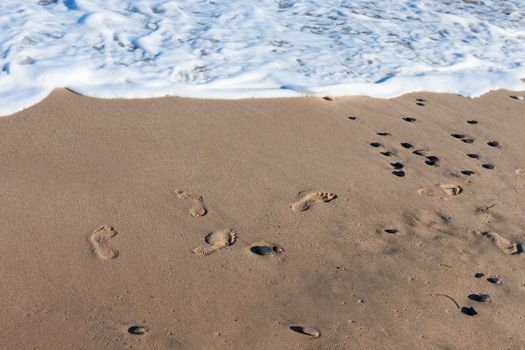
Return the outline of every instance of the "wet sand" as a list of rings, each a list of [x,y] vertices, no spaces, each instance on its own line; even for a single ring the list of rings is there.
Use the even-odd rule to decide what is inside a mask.
[[[0,262],[1,322],[0,343],[4,349],[396,349],[416,348],[437,349],[522,349],[524,340],[525,270],[521,244],[525,244],[525,136],[525,101],[511,98],[512,91],[495,91],[475,100],[447,94],[420,93],[389,100],[354,97],[329,99],[309,98],[227,101],[186,99],[170,97],[146,100],[98,100],[59,89],[41,103],[0,121]],[[313,328],[302,335],[295,326]]]

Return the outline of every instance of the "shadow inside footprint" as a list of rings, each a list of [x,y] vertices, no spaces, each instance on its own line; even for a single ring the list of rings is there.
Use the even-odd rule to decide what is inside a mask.
[[[460,140],[465,143],[470,144],[474,142],[474,140],[470,138],[465,138]]]
[[[461,172],[463,175],[470,176],[475,174],[475,172],[474,171],[466,170],[462,170]]]
[[[302,334],[318,338],[321,335],[319,331],[317,329],[308,327],[304,327],[295,325],[288,327],[293,331]]]
[[[408,117],[403,117],[402,120],[404,120],[404,121],[412,123],[416,121],[416,118]]]
[[[487,144],[488,145],[491,147],[495,147],[498,148],[500,147],[500,143],[498,141],[492,140],[490,141],[488,141]]]
[[[371,142],[370,145],[371,146],[375,148],[381,147],[382,145],[378,142]]]
[[[379,132],[375,134],[378,134],[376,135],[383,136],[391,136],[391,134],[387,132]]]
[[[380,154],[384,156],[389,157],[393,155],[393,152],[389,151],[383,151],[385,152],[380,152]]]
[[[482,163],[482,167],[485,169],[492,170],[496,167],[492,164],[488,163],[484,163],[483,165]]]
[[[474,120],[468,120],[467,123],[473,125],[479,124],[478,123],[478,121]]]
[[[465,138],[465,135],[463,134],[451,134],[451,136],[457,139],[461,139]]]
[[[467,155],[467,157],[474,159],[479,159],[480,156],[478,154],[470,153],[465,155]]]
[[[402,141],[401,146],[406,149],[410,149],[413,148],[413,145],[409,143],[405,142],[403,142]]]
[[[348,116],[349,121],[350,120],[355,120],[353,121],[360,119],[358,117],[354,115],[352,115]]]

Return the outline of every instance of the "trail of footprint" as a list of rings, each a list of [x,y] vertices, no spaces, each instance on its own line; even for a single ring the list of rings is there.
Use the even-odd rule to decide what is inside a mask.
[[[118,234],[111,226],[107,225],[103,225],[89,235],[89,240],[92,247],[92,251],[100,258],[106,260],[112,259],[118,257],[119,253],[116,249],[110,247],[108,243],[111,238]]]
[[[507,239],[501,235],[495,232],[491,232],[487,231],[488,232],[481,232],[480,235],[486,237],[490,240],[501,250],[506,254],[511,255],[518,254],[521,252],[521,248],[520,244],[511,241]]]
[[[422,195],[429,196],[440,196],[444,195],[453,196],[461,194],[463,190],[461,186],[452,184],[439,184],[432,187],[424,187],[420,188],[417,192]]]
[[[205,238],[206,245],[202,245],[194,249],[192,252],[198,255],[206,256],[211,254],[218,250],[231,245],[236,241],[237,235],[233,230],[227,229],[216,231],[208,233]]]
[[[190,209],[190,214],[195,217],[197,217],[204,216],[207,212],[207,210],[203,203],[203,199],[201,196],[194,193],[188,190],[184,189],[182,190],[176,190],[176,193],[179,199],[189,199],[193,201],[195,206]]]
[[[311,205],[315,202],[329,202],[337,197],[337,195],[333,193],[325,192],[311,192],[306,194],[296,201],[290,204],[291,208],[296,211],[304,211],[310,208]]]

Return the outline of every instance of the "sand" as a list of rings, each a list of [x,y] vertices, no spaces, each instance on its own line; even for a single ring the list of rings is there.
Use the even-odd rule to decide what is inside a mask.
[[[0,293],[2,349],[277,349],[521,349],[525,340],[523,325],[525,302],[525,254],[520,254],[525,240],[525,152],[525,101],[510,98],[514,93],[499,90],[474,100],[447,94],[417,93],[386,101],[360,97],[329,100],[310,98],[227,101],[195,100],[170,97],[147,100],[97,100],[59,89],[41,103],[0,121]]]

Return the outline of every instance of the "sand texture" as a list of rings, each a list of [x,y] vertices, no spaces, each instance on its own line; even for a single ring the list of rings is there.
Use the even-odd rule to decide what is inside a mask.
[[[525,103],[508,91],[493,92],[475,100],[447,94],[418,93],[387,101],[361,97],[328,99],[312,98],[227,101],[166,98],[143,100],[97,100],[58,89],[41,103],[0,121],[0,349],[523,349],[525,305],[525,214]]]

